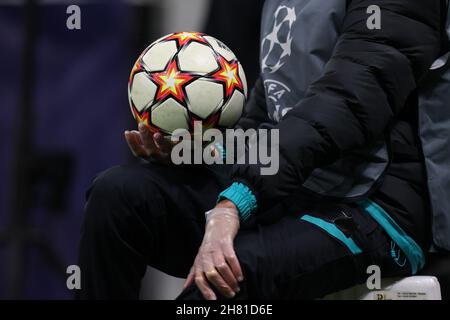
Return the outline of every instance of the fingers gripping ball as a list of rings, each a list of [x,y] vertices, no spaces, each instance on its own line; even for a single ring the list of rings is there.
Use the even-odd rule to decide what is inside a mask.
[[[132,113],[137,122],[142,122],[148,126],[152,132],[160,132],[169,136],[174,130],[182,128],[192,131],[194,121],[202,121],[204,128],[226,128],[233,127],[240,117],[247,97],[247,85],[244,70],[232,51],[221,42],[213,37],[197,32],[181,32],[164,36],[147,47],[137,60],[131,71],[128,87],[129,102]]]

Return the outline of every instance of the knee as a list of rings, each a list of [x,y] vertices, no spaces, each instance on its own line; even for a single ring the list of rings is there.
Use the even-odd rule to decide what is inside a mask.
[[[86,194],[86,199],[89,203],[89,201],[101,202],[110,203],[118,198],[118,197],[123,191],[124,186],[127,185],[126,180],[128,179],[129,173],[127,168],[123,166],[117,166],[106,170],[98,174],[93,180]]]
[[[159,187],[151,175],[151,170],[137,166],[116,166],[102,172],[95,177],[86,195],[85,218],[85,222],[94,225],[116,225],[121,224],[132,215],[140,214],[141,210],[149,213],[150,209],[155,207],[161,202],[157,200],[160,196]]]
[[[150,165],[145,167],[138,165],[124,165],[120,166],[115,166],[100,173],[94,178],[86,196],[87,200],[103,201],[112,204],[117,204],[117,202],[141,200],[140,198],[151,196],[159,193],[159,185],[155,170],[154,171]]]
[[[112,215],[119,210],[124,199],[121,195],[124,191],[122,190],[127,174],[126,170],[121,166],[117,166],[106,170],[100,173],[95,177],[86,193],[86,204],[84,209],[85,213],[84,220],[84,226],[98,230],[100,226],[103,229],[110,224]]]

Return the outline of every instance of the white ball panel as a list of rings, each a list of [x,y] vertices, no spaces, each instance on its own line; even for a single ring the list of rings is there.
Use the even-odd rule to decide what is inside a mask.
[[[241,117],[245,101],[244,95],[240,91],[235,91],[229,101],[223,106],[219,122],[219,126],[229,127],[233,126],[239,119]]]
[[[188,120],[188,115],[187,111],[184,107],[174,100],[170,98],[154,108],[151,113],[151,120],[153,124],[165,131],[169,132],[173,132],[174,130],[183,128],[185,129],[189,129]]]
[[[236,57],[232,51],[224,44],[215,38],[210,36],[205,36],[204,38],[209,42],[214,49],[216,51],[229,61],[235,59],[236,59]]]
[[[178,56],[179,65],[181,70],[188,72],[193,72],[201,74],[205,74],[213,71],[218,68],[218,65],[213,52],[211,48],[206,45],[196,42],[192,42],[180,52]]]
[[[169,61],[177,52],[176,41],[168,41],[166,42],[157,43],[146,52],[142,59],[145,65],[147,70],[152,72],[155,71],[159,71],[164,70],[165,66],[167,65]]]
[[[223,86],[220,84],[200,79],[200,80],[195,81],[186,87],[186,90],[189,101],[189,110],[196,115],[204,119],[205,119],[218,109],[221,105],[223,101]]]
[[[131,96],[131,89],[132,83],[130,82],[127,87],[128,99],[130,105],[130,107],[132,103]]]
[[[141,73],[136,74],[132,80],[132,85],[130,93],[130,96],[137,110],[140,112],[146,108],[154,99],[157,87],[148,77],[144,72],[139,72]]]
[[[248,97],[248,90],[246,76],[243,68],[241,64],[239,62],[239,75],[243,84],[244,91],[245,95],[245,97]]]

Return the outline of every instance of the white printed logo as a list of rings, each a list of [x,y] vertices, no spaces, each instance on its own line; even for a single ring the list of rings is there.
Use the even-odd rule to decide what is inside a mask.
[[[274,109],[272,114],[269,114],[270,118],[275,121],[278,122],[284,117],[286,113],[292,109],[292,107],[288,107],[282,108],[279,101],[286,93],[290,93],[291,89],[286,85],[279,81],[269,79],[264,81],[267,97],[271,100],[273,104],[275,109]]]
[[[275,12],[274,17],[274,21],[272,29],[263,39],[261,44],[262,56],[261,66],[263,72],[266,71],[273,73],[280,69],[286,61],[286,58],[291,55],[291,46],[293,38],[291,34],[293,24],[296,20],[295,8],[290,8],[286,6],[280,6]]]

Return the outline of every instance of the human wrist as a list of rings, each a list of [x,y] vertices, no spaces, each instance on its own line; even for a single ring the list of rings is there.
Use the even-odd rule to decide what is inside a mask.
[[[252,191],[249,187],[242,183],[238,182],[234,182],[231,186],[220,193],[218,199],[219,203],[226,200],[233,203],[237,210],[242,221],[246,221],[249,217],[257,208],[257,203],[256,198]]]
[[[213,219],[218,216],[225,217],[231,219],[235,218],[239,220],[239,213],[237,209],[234,205],[232,206],[224,206],[224,204],[220,205],[222,206],[217,206],[211,210],[207,211],[205,214],[206,221],[207,223]]]
[[[218,208],[227,208],[232,209],[238,211],[238,209],[236,205],[231,201],[227,199],[224,198],[217,203],[215,207]]]

